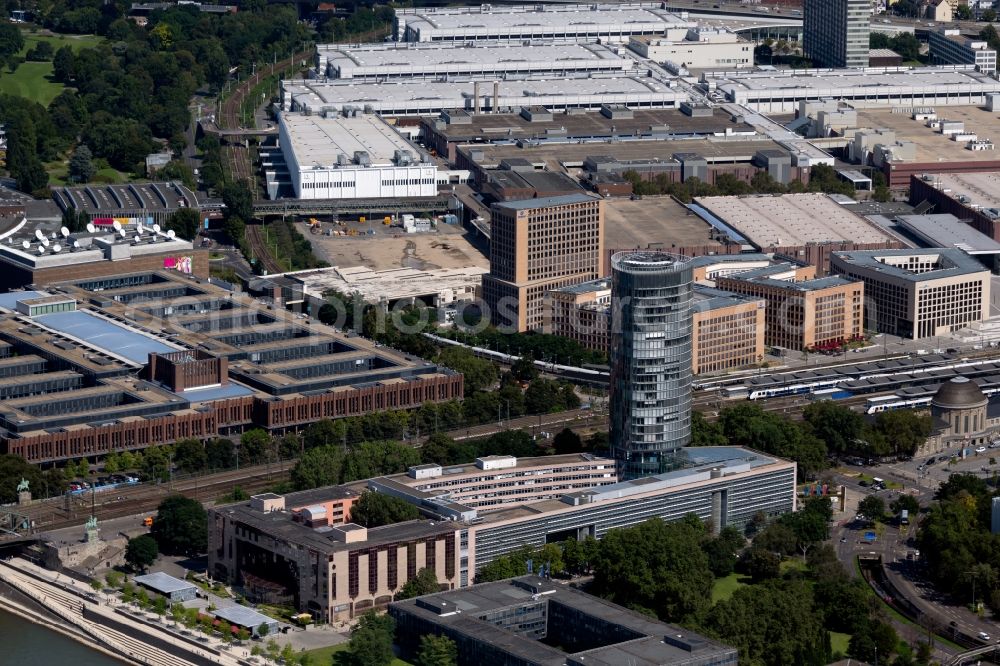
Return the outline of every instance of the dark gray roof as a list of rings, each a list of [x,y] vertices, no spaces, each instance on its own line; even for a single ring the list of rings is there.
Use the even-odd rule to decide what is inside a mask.
[[[510,201],[494,204],[495,207],[516,210],[521,210],[553,206],[565,205],[582,203],[596,200],[600,198],[592,195],[580,193],[581,194],[573,194],[516,201]]]
[[[918,249],[878,250],[833,252],[830,257],[861,268],[877,271],[886,275],[913,282],[927,281],[987,271],[983,264],[956,248],[928,248]],[[905,257],[926,255],[937,254],[941,268],[920,273],[916,273],[879,261],[883,257]]]
[[[595,619],[595,626],[607,626],[623,633],[640,635],[629,641],[611,640],[605,645],[575,653],[573,663],[616,664],[736,663],[735,649],[674,625],[670,625],[567,586],[553,584],[550,580],[531,575],[502,581],[482,584],[395,603],[391,607],[393,612],[413,614],[449,630],[497,647],[524,663],[557,666],[567,663],[567,652],[514,633],[479,618],[491,612],[529,606],[540,602],[559,605]],[[549,613],[548,623],[556,622],[557,615]]]
[[[968,254],[1000,254],[1000,243],[976,230],[969,224],[950,214],[932,214],[928,215],[900,215],[895,218],[898,224],[915,235],[923,242],[933,247],[955,247]]]
[[[960,376],[951,379],[943,384],[932,399],[932,404],[936,407],[955,409],[967,408],[986,404],[987,399],[976,383],[965,377]]]

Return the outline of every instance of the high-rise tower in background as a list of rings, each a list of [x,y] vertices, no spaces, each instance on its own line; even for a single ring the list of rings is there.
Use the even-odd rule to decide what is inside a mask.
[[[860,68],[868,66],[871,5],[870,0],[804,0],[803,11],[803,37],[805,54],[813,60],[815,66],[835,68]]]
[[[611,386],[611,448],[618,465],[619,479],[633,479],[669,470],[675,451],[689,443],[691,422],[692,334],[692,272],[689,258],[657,251],[617,252],[612,258]]]

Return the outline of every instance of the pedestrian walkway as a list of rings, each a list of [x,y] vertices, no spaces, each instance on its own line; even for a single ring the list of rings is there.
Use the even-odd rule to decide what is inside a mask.
[[[103,597],[81,582],[63,575],[43,569],[23,559],[16,558],[0,562],[0,579],[40,604],[105,647],[139,664],[155,664],[159,666],[189,666],[206,663],[215,663],[225,666],[238,666],[247,662],[225,652],[225,645],[207,645],[203,648],[188,644],[166,629],[152,626],[117,610],[125,606],[112,597]],[[190,656],[185,657],[156,647],[145,641],[108,626],[111,621],[129,626],[138,634],[170,643]],[[243,654],[244,648],[238,648],[239,654]]]

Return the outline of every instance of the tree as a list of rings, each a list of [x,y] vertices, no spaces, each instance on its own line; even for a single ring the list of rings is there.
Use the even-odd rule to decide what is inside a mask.
[[[372,528],[419,518],[419,512],[416,507],[403,500],[378,492],[366,490],[351,508],[351,521],[368,528]]]
[[[972,20],[972,12],[967,4],[960,4],[955,7],[955,19],[965,21]]]
[[[157,510],[157,515],[150,532],[162,551],[169,554],[198,555],[207,551],[207,516],[204,507],[196,500],[176,495],[162,501]]]
[[[25,42],[22,34],[19,28],[14,24],[4,23],[0,25],[0,58],[7,58],[17,53],[23,49]]]
[[[417,651],[414,666],[457,666],[458,660],[457,647],[454,641],[446,636],[438,636],[426,634],[420,637],[419,647]]]
[[[67,46],[63,46],[58,49],[53,58],[53,78],[58,82],[68,84],[72,82],[73,78],[73,70],[75,58],[71,47]]]
[[[18,498],[17,487],[22,479],[28,480],[31,493],[35,496],[44,496],[45,482],[45,477],[37,467],[26,462],[24,458],[18,455],[8,454],[1,454],[0,459],[0,504],[12,504],[17,502]],[[63,487],[49,489],[57,493],[62,491]]]
[[[612,601],[634,609],[652,613],[665,621],[682,622],[698,616],[710,606],[713,580],[707,557],[699,546],[706,529],[695,517],[672,523],[653,518],[633,528],[610,530],[599,543],[597,556],[593,564],[595,572],[593,586],[595,593]]]
[[[257,635],[262,638],[266,637],[270,631],[269,626],[266,622],[262,622],[257,628]]]
[[[93,156],[89,148],[84,144],[80,144],[73,153],[70,159],[68,167],[70,177],[74,182],[81,183],[89,182],[93,177],[96,171],[92,161]]]
[[[235,464],[235,457],[234,446],[231,440],[224,438],[214,438],[206,442],[204,449],[205,455],[205,467],[215,470],[232,468]]]
[[[143,572],[151,565],[155,562],[159,553],[159,549],[156,541],[150,535],[141,535],[128,541],[125,554],[125,560],[133,570]]]
[[[352,448],[344,458],[343,477],[343,482],[369,478],[376,476],[405,472],[409,467],[420,463],[420,453],[412,447],[390,440],[380,440],[376,441],[365,441]],[[384,418],[388,415],[384,413],[377,416]]]
[[[180,208],[171,214],[166,221],[166,228],[175,232],[178,237],[188,240],[194,239],[198,232],[200,227],[201,221],[200,215],[197,209],[187,207]]]
[[[174,447],[174,455],[173,460],[178,469],[187,472],[195,472],[203,470],[207,465],[207,456],[204,445],[198,440],[194,439],[184,439],[177,442]]]
[[[534,363],[535,359],[529,354],[520,357],[512,364],[510,372],[517,380],[525,382],[530,382],[536,379],[539,375],[539,371],[537,367]]]
[[[581,437],[569,428],[565,428],[557,433],[553,440],[553,447],[556,454],[565,454],[578,453],[583,451],[583,445]]]
[[[884,517],[885,511],[885,504],[881,497],[874,495],[868,495],[861,500],[858,505],[858,512],[870,521],[879,521]]]
[[[813,611],[813,593],[804,581],[767,580],[759,584],[738,589],[730,599],[719,602],[711,608],[703,625],[707,632],[738,648],[741,662],[758,666],[785,666],[792,663],[801,666],[820,666],[829,662],[829,648],[821,617]]]
[[[388,666],[394,658],[392,647],[394,637],[395,625],[394,619],[387,615],[381,615],[374,611],[368,611],[360,619],[356,627],[352,630],[347,650],[349,662],[353,666]]]
[[[745,565],[747,572],[755,583],[770,579],[776,578],[780,576],[780,569],[781,557],[773,552],[757,546],[756,545],[747,552],[745,559]]]
[[[242,464],[257,464],[269,459],[272,449],[272,438],[266,431],[260,428],[254,428],[242,434],[240,440],[240,448],[239,455]]]
[[[404,600],[440,591],[440,586],[433,569],[425,567],[419,570],[414,578],[407,581],[395,596],[395,601]]]
[[[337,444],[333,446],[323,446],[307,450],[296,464],[291,473],[291,483],[297,490],[305,490],[340,483],[342,476],[344,457],[343,448]]]
[[[465,389],[470,392],[490,388],[497,382],[498,374],[496,366],[490,361],[476,357],[471,350],[456,346],[449,346],[440,351],[435,361],[464,375]]]
[[[836,453],[843,453],[855,450],[856,446],[856,441],[863,437],[866,425],[863,417],[855,411],[829,400],[811,402],[803,411],[804,420],[811,428],[814,435],[824,442],[830,451]]]
[[[895,514],[900,514],[902,510],[907,510],[910,515],[914,515],[919,512],[920,508],[919,501],[911,495],[906,494],[902,494],[890,503],[890,510]]]
[[[342,444],[346,430],[343,421],[335,421],[328,419],[322,419],[307,427],[304,433],[303,440],[303,446],[307,451],[320,446],[334,445],[338,445]]]
[[[222,191],[223,202],[226,208],[225,214],[227,218],[231,217],[235,217],[241,220],[250,220],[253,216],[253,196],[247,184],[242,182],[234,183],[225,186]]]
[[[698,411],[691,411],[691,428],[692,446],[718,446],[727,444],[726,438],[718,421],[712,422],[705,419],[704,414]]]
[[[166,598],[161,595],[158,595],[153,604],[154,611],[158,616],[162,618],[166,614],[167,608],[167,603]]]
[[[708,558],[709,566],[714,576],[718,578],[725,577],[732,573],[735,567],[739,553],[745,545],[745,539],[741,533],[733,527],[729,526],[723,529],[717,538],[707,540],[702,544],[702,548]]]
[[[981,20],[988,23],[994,23],[997,19],[997,12],[990,7],[982,12],[981,16]]]

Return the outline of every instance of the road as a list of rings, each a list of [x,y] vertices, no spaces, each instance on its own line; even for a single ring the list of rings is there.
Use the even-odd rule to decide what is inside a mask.
[[[914,531],[917,525],[903,526],[888,523],[879,527],[875,542],[865,540],[865,532],[876,531],[868,524],[853,520],[859,500],[870,494],[882,496],[887,506],[901,491],[913,495],[925,506],[931,501],[937,484],[925,483],[917,487],[893,465],[866,468],[852,467],[845,468],[846,474],[840,473],[834,474],[834,482],[846,485],[849,497],[844,517],[832,533],[838,557],[852,575],[856,575],[855,560],[859,555],[877,555],[881,557],[887,577],[900,594],[916,606],[921,614],[920,624],[945,637],[957,631],[973,638],[982,630],[996,639],[1000,629],[994,622],[980,618],[962,605],[957,605],[941,595],[922,577],[920,560],[908,560],[908,553],[917,553]],[[853,475],[862,472],[902,484],[902,489],[897,491],[874,491],[860,485]],[[957,651],[947,646],[938,645],[936,658],[944,661]],[[924,632],[897,622],[897,629],[915,634],[915,639],[925,640]]]

